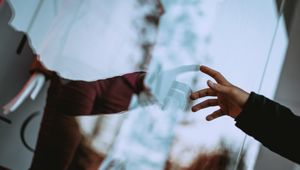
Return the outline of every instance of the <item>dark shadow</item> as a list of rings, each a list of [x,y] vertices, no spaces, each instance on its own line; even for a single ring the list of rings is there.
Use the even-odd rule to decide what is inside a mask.
[[[279,12],[281,4],[285,2],[283,10],[286,26],[287,31],[288,33],[289,38],[290,36],[290,35],[292,24],[296,9],[297,5],[299,1],[297,0],[276,0],[277,8],[278,12]]]

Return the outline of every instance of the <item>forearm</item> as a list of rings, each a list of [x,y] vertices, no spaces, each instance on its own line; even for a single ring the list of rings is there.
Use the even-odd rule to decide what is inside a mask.
[[[48,104],[54,106],[60,113],[72,116],[83,115],[106,114],[117,113],[128,110],[129,105],[131,101],[132,95],[140,93],[144,89],[143,84],[143,80],[145,73],[141,72],[136,72],[134,73],[130,73],[125,75],[91,82],[79,81],[70,81],[66,84],[62,84],[57,77],[52,78],[51,84],[50,88],[54,90],[49,91],[49,95],[53,96]]]
[[[94,111],[94,113],[98,114],[101,113],[108,114],[113,113],[117,113],[128,110],[132,97],[134,94],[138,94],[144,90],[145,90],[144,83],[145,72],[134,72],[136,73],[131,73],[103,80],[101,80],[97,81],[99,86],[100,91],[97,96],[98,96],[97,99]]]
[[[131,87],[134,93],[138,94],[144,90],[145,90],[144,81],[144,77],[145,79],[146,73],[144,72],[133,72],[135,73],[131,73],[120,76],[128,83],[127,85]]]
[[[251,93],[250,97],[245,105],[243,110],[240,114],[236,119],[236,126],[238,127],[249,135],[252,136],[259,141],[264,145],[273,151],[296,162],[300,163],[300,139],[295,137],[295,136],[300,128],[300,118],[293,114],[291,110],[275,102],[255,93]]]

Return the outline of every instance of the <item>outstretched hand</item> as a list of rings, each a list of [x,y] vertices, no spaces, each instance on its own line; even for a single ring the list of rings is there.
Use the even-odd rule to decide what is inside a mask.
[[[228,81],[224,77],[222,74],[208,67],[204,66],[200,66],[200,71],[208,75],[214,79],[218,83],[215,83],[210,80],[206,81],[209,87],[192,93],[190,97],[193,101],[200,98],[210,96],[214,96],[218,98],[208,99],[200,103],[193,106],[192,109],[193,112],[196,112],[202,109],[214,106],[219,106],[220,108],[207,116],[206,119],[209,121],[222,116],[227,115],[236,118],[242,110],[243,107],[247,100],[248,100],[249,94],[243,90],[233,85]]]

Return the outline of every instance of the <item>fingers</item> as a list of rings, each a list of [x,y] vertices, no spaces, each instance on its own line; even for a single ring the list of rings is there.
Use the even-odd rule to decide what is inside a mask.
[[[216,92],[214,91],[210,88],[205,88],[207,89],[203,89],[192,93],[190,96],[191,99],[194,100],[198,99],[202,97],[211,96],[216,96]]]
[[[212,113],[206,117],[206,120],[209,121],[213,120],[217,118],[226,115],[224,114],[223,114],[221,110],[218,110]]]
[[[232,87],[230,86],[226,86],[212,82],[213,81],[208,80],[207,83],[210,88],[216,93],[219,93],[228,94],[232,92]]]
[[[225,78],[222,74],[217,71],[210,68],[206,66],[202,65],[200,67],[200,71],[201,71],[206,74],[210,76],[215,79],[218,83],[227,85],[231,85],[230,84]]]
[[[192,107],[192,111],[195,112],[199,111],[200,110],[208,107],[217,106],[219,105],[218,100],[219,99],[210,99],[206,100]]]

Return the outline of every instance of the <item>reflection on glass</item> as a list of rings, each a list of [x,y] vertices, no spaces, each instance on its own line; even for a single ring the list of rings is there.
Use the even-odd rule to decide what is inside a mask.
[[[197,73],[178,74],[187,71],[197,71],[198,67],[194,64],[206,64],[212,66],[220,71],[234,83],[246,89],[266,93],[272,97],[274,92],[284,56],[287,40],[282,17],[279,23],[277,8],[273,0],[247,0],[204,0],[200,1],[174,0],[162,0],[165,12],[160,21],[158,37],[154,39],[158,21],[153,26],[141,19],[134,22],[135,26],[139,29],[137,45],[144,48],[138,52],[140,61],[123,59],[116,61],[116,59],[121,52],[113,48],[106,51],[111,58],[102,63],[107,74],[110,74],[112,61],[117,62],[118,68],[134,65],[143,68],[149,67],[145,83],[149,88],[151,95],[143,93],[132,98],[132,110],[121,116],[112,116],[88,119],[80,118],[71,121],[78,122],[81,126],[80,133],[84,134],[90,146],[98,155],[108,155],[102,164],[101,169],[140,169],[188,169],[195,170],[212,168],[219,169],[253,169],[258,149],[258,143],[248,137],[244,150],[242,150],[245,135],[234,126],[234,121],[230,118],[224,117],[212,122],[206,122],[204,116],[214,110],[204,110],[192,115],[187,108],[189,104],[188,98],[190,91],[205,87],[207,77]],[[74,4],[70,10],[74,10],[78,18],[89,16],[87,7],[92,7],[94,12],[99,10],[97,5],[88,4],[83,5],[78,1],[66,1],[64,2]],[[106,43],[113,47],[117,33],[108,29],[109,34],[104,37]],[[116,23],[121,22],[121,17],[110,18],[100,17],[106,23],[101,23],[99,27],[108,22]],[[144,8],[140,6],[135,7],[142,10],[153,10],[154,1]],[[64,42],[76,42],[63,36],[61,43],[65,46]],[[125,8],[126,4],[122,0],[117,9],[132,9]],[[156,45],[153,49],[152,60],[150,56],[152,45],[156,40]],[[108,8],[103,12],[109,16],[111,12]],[[83,44],[85,50],[90,48],[89,44]],[[79,52],[85,55],[79,48],[71,54]],[[93,27],[80,34],[81,38],[85,39],[84,33]],[[95,38],[93,44],[103,40]],[[129,53],[125,45],[122,49]],[[102,45],[101,49],[106,48],[101,41]],[[60,65],[68,70],[68,66]],[[80,71],[80,67],[76,67],[76,71]],[[95,0],[89,3],[98,3]],[[99,66],[96,61],[94,66]],[[58,24],[64,25],[64,21]],[[127,33],[125,29],[122,35]],[[52,47],[46,50],[52,51]],[[60,55],[53,55],[60,58]],[[81,76],[85,74],[77,73]],[[111,2],[120,2],[116,0]]]
[[[167,81],[171,77],[159,78],[160,73],[180,65],[200,63],[212,65],[226,75],[232,81],[248,90],[257,91],[264,93],[267,89],[261,88],[261,84],[272,84],[268,89],[268,94],[271,95],[275,93],[276,84],[287,43],[283,24],[278,24],[278,14],[275,2],[271,0],[265,1],[253,0],[255,1],[225,1],[218,3],[210,1],[193,2],[179,1],[162,1],[165,8],[165,13],[161,20],[157,44],[154,50],[153,59],[150,65],[146,82],[150,87],[155,97],[159,98],[161,94],[158,89],[164,89],[163,92],[167,94],[168,83],[151,84],[156,77],[160,82]],[[256,156],[258,152],[258,143],[251,139],[247,140],[244,150],[242,150],[245,134],[236,128],[232,119],[225,117],[209,123],[204,120],[204,116],[213,110],[205,110],[195,114],[182,114],[178,120],[178,124],[175,131],[174,137],[166,164],[166,169],[208,169],[204,166],[214,167],[218,169],[252,169],[255,163]],[[190,84],[193,89],[198,89],[205,86],[205,78],[199,75],[195,82],[195,75],[185,75],[176,80]],[[275,57],[270,57],[275,35],[277,40],[276,49],[280,49]],[[274,73],[273,76],[264,76],[264,71],[267,68]],[[214,8],[210,8],[212,4],[217,5],[215,15],[213,15]],[[152,113],[140,112],[141,118]],[[269,69],[270,61],[278,64]],[[140,152],[140,147],[133,147],[135,152]],[[145,138],[152,133],[142,134],[142,138]],[[209,23],[212,23],[213,27],[209,27]],[[121,141],[120,137],[116,142]],[[276,34],[277,30],[282,30]],[[133,132],[136,127],[132,127]],[[164,147],[169,148],[169,144]],[[116,151],[112,149],[112,154]],[[275,51],[271,54],[275,55]],[[176,98],[180,101],[180,97]],[[169,121],[173,118],[169,117]]]

